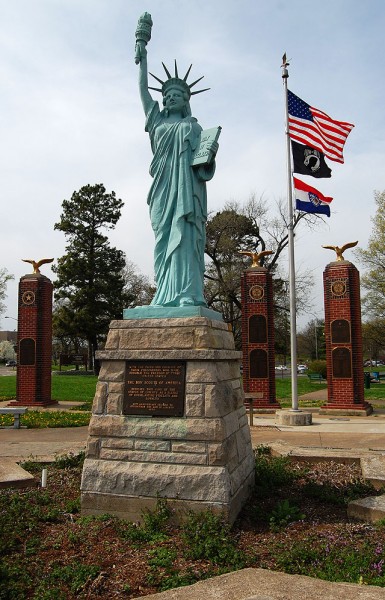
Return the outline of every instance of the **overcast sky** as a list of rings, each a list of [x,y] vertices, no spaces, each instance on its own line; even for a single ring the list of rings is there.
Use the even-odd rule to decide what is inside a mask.
[[[373,191],[385,189],[383,163],[385,152],[383,37],[385,29],[385,5],[383,1],[324,0],[315,4],[300,0],[144,0],[0,0],[0,54],[1,208],[0,265],[16,277],[7,286],[6,315],[17,318],[17,280],[31,270],[21,259],[57,258],[65,254],[65,237],[53,227],[60,217],[62,201],[85,184],[104,183],[108,191],[114,190],[125,203],[120,221],[109,239],[143,272],[152,277],[153,234],[149,222],[146,197],[151,181],[148,171],[151,153],[137,87],[138,69],[134,62],[135,31],[139,15],[148,10],[153,18],[152,39],[148,46],[149,70],[162,77],[161,60],[171,67],[175,57],[182,73],[193,63],[190,82],[204,74],[203,86],[211,91],[192,97],[192,109],[203,128],[222,125],[216,175],[208,185],[209,210],[218,211],[230,200],[245,202],[252,193],[263,195],[273,203],[286,195],[284,101],[280,64],[285,50],[290,61],[289,88],[302,99],[333,117],[355,124],[344,148],[345,164],[327,161],[333,170],[332,179],[305,180],[333,199],[331,218],[316,232],[301,227],[296,236],[296,268],[312,269],[315,280],[312,313],[323,315],[322,271],[333,258],[332,252],[322,249],[321,244],[339,244],[358,239],[362,248],[367,244],[375,209]],[[14,329],[16,323],[2,317],[1,329]],[[53,279],[49,264],[41,272]],[[355,262],[352,250],[345,257]]]

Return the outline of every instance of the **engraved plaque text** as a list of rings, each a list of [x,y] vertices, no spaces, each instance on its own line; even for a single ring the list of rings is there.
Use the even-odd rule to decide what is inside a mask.
[[[123,414],[130,415],[165,416],[181,417],[184,413],[185,383],[186,362],[182,361],[149,361],[126,361],[125,384],[123,407]]]

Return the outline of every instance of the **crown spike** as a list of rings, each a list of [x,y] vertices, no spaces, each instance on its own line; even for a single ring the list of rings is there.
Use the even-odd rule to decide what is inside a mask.
[[[190,89],[205,77],[203,76],[201,77],[195,81],[193,83],[189,84]]]
[[[210,90],[212,88],[206,88],[204,89],[192,92],[191,91],[191,95],[195,95],[203,92],[206,91]]]
[[[163,81],[155,75],[150,72],[149,74],[161,84],[163,85],[165,82]]]
[[[187,83],[187,79],[190,73],[192,67],[192,63],[186,73],[183,79],[179,78],[177,63],[176,59],[174,59],[174,64],[175,76],[172,76],[164,63],[162,62],[163,67],[168,78],[164,81],[152,73],[150,71],[150,74],[154,79],[160,83],[162,87],[158,88],[149,86],[147,88],[155,91],[160,92],[164,95],[169,88],[173,86],[178,86],[188,93],[189,97],[203,92],[211,89],[212,88],[207,88],[193,92],[190,89],[202,80],[204,76],[199,78],[191,84]]]
[[[162,63],[163,67],[169,79],[173,78],[172,77],[172,76],[163,62]]]
[[[186,83],[189,74],[192,67],[192,64],[191,64],[183,79]]]

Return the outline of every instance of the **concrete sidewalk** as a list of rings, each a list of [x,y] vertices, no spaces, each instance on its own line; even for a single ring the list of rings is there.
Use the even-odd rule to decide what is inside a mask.
[[[83,427],[63,428],[29,429],[0,429],[0,460],[4,458],[11,458],[16,462],[22,462],[28,460],[32,460],[36,462],[53,462],[57,456],[63,455],[71,453],[77,454],[85,449],[88,432],[88,426]]]
[[[371,452],[385,452],[385,410],[375,410],[373,414],[367,417],[322,415],[318,414],[317,409],[303,409],[306,413],[310,410],[313,414],[313,423],[309,426],[278,426],[275,414],[254,414],[251,432],[253,446],[274,444],[282,446],[285,453],[289,453],[291,448],[309,448],[313,453],[317,450],[339,449]],[[76,453],[85,449],[88,432],[88,427],[40,429],[0,429],[0,458],[12,458],[17,462],[34,459],[42,462],[53,461],[57,455]],[[76,407],[79,403],[62,402],[57,405],[39,410],[66,410]],[[324,388],[301,397],[303,399],[315,399],[325,400],[327,392]],[[0,402],[0,406],[6,406],[9,402]]]

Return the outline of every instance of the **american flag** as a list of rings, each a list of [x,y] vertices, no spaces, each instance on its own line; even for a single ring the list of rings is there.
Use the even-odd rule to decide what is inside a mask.
[[[309,105],[291,92],[288,91],[289,133],[291,139],[307,145],[322,152],[330,159],[338,162],[343,163],[343,149],[346,139],[354,125],[346,122],[337,121],[332,119],[325,113]]]

